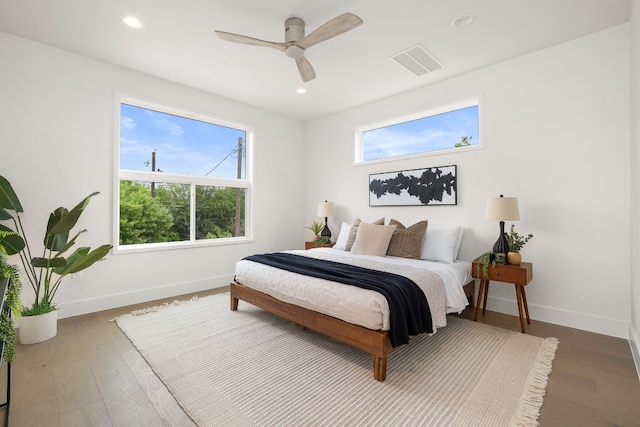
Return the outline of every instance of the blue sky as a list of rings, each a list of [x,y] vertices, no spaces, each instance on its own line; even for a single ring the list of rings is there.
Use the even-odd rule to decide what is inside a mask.
[[[461,141],[462,136],[471,136],[470,143],[476,146],[479,142],[478,106],[472,106],[466,108],[382,128],[363,132],[363,146],[364,160],[366,161],[417,153],[453,148],[454,144]]]
[[[239,137],[246,141],[246,131],[235,129],[124,104],[121,104],[120,149],[120,168],[126,169],[151,171],[152,152],[156,150],[156,168],[165,172],[204,176],[232,178],[237,178],[237,154],[228,154],[237,147]],[[244,162],[242,178],[245,178]]]

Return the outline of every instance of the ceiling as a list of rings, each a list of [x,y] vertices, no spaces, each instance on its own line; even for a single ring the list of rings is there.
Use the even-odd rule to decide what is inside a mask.
[[[629,21],[632,0],[260,0],[191,0],[169,1],[147,0],[0,0],[0,31],[172,81],[304,121],[324,116],[551,46]],[[348,32],[309,48],[304,54],[318,74],[316,79],[303,84],[293,60],[275,49],[231,43],[219,39],[213,30],[221,30],[271,41],[284,41],[284,20],[294,15],[306,21],[306,34],[343,12],[354,13],[363,19],[364,24]],[[389,57],[420,43],[445,66],[441,69],[418,77]],[[144,22],[145,29],[135,30],[123,25],[122,16],[134,14]],[[451,22],[465,12],[477,16],[472,25],[456,29]],[[306,88],[307,94],[296,94],[297,88]]]

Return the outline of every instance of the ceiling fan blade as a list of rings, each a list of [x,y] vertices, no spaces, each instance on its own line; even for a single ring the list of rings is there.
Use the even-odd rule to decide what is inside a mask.
[[[345,13],[330,20],[316,29],[307,36],[295,44],[305,49],[350,30],[362,24],[363,23],[362,19],[355,15],[350,13]]]
[[[315,71],[307,59],[303,56],[295,59],[301,78],[305,82],[315,79],[316,77]]]
[[[219,38],[226,41],[257,46],[274,48],[283,52],[289,44],[286,43],[267,41],[246,36],[217,30],[215,32]]]

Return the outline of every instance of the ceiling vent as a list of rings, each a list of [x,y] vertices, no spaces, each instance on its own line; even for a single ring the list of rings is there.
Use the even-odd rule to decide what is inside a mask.
[[[421,76],[430,72],[443,68],[443,65],[420,44],[417,45],[392,56],[390,57],[417,76]]]

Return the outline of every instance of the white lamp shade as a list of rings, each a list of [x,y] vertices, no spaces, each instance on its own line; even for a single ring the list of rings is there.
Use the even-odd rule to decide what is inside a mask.
[[[319,203],[318,206],[317,216],[322,217],[333,217],[335,212],[335,206],[334,202],[329,202],[325,201]]]
[[[519,214],[518,199],[515,197],[496,197],[492,198],[487,198],[485,210],[485,220],[504,221],[516,221],[520,219]]]

